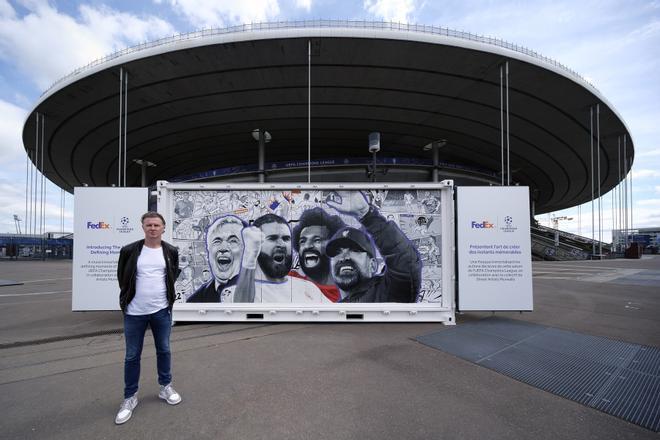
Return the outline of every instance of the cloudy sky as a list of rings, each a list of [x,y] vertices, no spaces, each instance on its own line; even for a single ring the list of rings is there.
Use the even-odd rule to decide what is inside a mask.
[[[633,177],[634,225],[640,227],[660,225],[660,1],[618,1],[598,0],[568,1],[546,0],[533,1],[419,0],[174,0],[114,1],[92,0],[88,2],[27,0],[19,1],[0,0],[0,232],[15,232],[14,213],[23,218],[25,211],[26,160],[20,136],[24,119],[42,92],[58,79],[78,67],[122,48],[176,33],[211,27],[222,27],[250,22],[313,19],[338,19],[381,20],[435,25],[504,39],[534,50],[561,62],[590,80],[617,109],[632,132],[636,149]],[[574,218],[561,223],[562,229],[591,236],[591,204],[582,207],[581,229],[578,224],[578,207],[553,214]],[[46,231],[60,231],[60,189],[49,182],[47,186]],[[610,193],[603,197],[604,241],[609,241],[612,215]],[[73,197],[68,193],[65,198],[64,230],[72,230]],[[549,217],[543,214],[538,220],[546,223]]]

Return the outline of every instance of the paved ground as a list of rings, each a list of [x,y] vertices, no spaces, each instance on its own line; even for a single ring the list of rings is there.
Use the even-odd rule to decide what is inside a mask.
[[[70,262],[22,262],[0,261],[0,279],[23,281],[24,285],[0,287],[0,407],[3,413],[2,438],[135,438],[316,439],[426,439],[430,438],[547,439],[659,438],[656,434],[603,413],[534,388],[494,372],[417,343],[415,336],[445,329],[438,324],[200,324],[176,325],[173,334],[175,384],[185,398],[181,405],[171,408],[156,398],[155,357],[151,343],[145,347],[139,405],[128,424],[116,427],[113,420],[122,394],[123,336],[117,332],[122,321],[119,312],[70,312]],[[598,261],[575,263],[534,263],[535,312],[529,314],[505,313],[497,314],[555,327],[647,345],[660,346],[660,257],[637,260]],[[490,315],[471,313],[458,316],[458,324]]]

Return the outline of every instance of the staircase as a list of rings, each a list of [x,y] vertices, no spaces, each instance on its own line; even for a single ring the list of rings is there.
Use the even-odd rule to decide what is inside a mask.
[[[592,249],[595,243],[596,253],[599,249],[599,244],[602,246],[603,254],[607,255],[611,255],[611,245],[608,243],[604,243],[592,240],[588,238],[544,226],[537,226],[531,225],[531,232],[532,253],[533,259],[540,260],[558,261],[579,260],[586,260],[592,258]],[[602,258],[603,255],[593,257]],[[558,245],[555,239],[558,237]]]

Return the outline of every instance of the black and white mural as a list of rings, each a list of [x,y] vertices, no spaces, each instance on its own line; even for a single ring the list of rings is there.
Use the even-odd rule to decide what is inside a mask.
[[[350,302],[367,303],[440,303],[442,299],[440,189],[349,190],[232,190],[173,190],[172,241],[179,248],[181,273],[175,284],[178,303],[281,303],[298,304]]]

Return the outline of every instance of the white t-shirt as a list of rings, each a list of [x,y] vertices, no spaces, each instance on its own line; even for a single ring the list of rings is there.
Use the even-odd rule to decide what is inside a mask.
[[[167,298],[166,281],[166,276],[165,274],[166,266],[162,248],[160,247],[156,249],[143,246],[137,262],[136,287],[136,293],[134,298],[128,305],[126,314],[131,315],[145,315],[154,313],[169,306]]]

